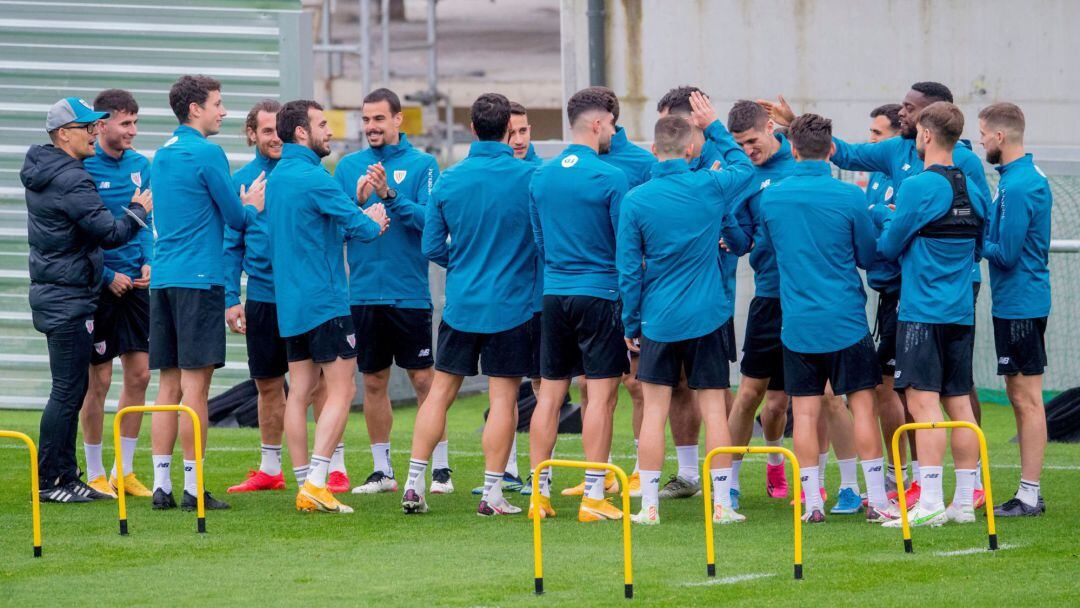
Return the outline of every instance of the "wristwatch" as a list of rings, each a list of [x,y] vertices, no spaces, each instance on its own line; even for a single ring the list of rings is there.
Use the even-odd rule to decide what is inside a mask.
[[[391,201],[397,198],[397,194],[396,190],[392,188],[388,188],[386,196],[381,198],[385,201]]]

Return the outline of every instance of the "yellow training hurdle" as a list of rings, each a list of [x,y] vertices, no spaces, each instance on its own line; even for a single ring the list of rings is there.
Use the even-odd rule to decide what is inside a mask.
[[[197,490],[197,533],[205,533],[205,515],[201,425],[197,414],[189,407],[182,405],[144,405],[140,406],[129,406],[118,410],[114,418],[113,427],[114,436],[115,462],[117,474],[117,495],[119,511],[119,526],[121,535],[128,535],[123,466],[122,460],[120,423],[124,415],[131,413],[154,412],[185,412],[191,419],[193,428]]]
[[[998,546],[993,508],[993,504],[989,461],[985,436],[981,429],[973,423],[965,421],[941,421],[943,422],[911,423],[904,424],[897,428],[892,438],[891,446],[893,458],[893,462],[900,462],[899,439],[905,431],[914,430],[946,429],[967,428],[975,432],[979,442],[984,491],[985,491],[985,508],[988,530],[989,550],[996,550]],[[907,553],[913,552],[905,492],[902,477],[898,475],[897,479],[899,504],[902,524],[904,548]]]
[[[537,516],[539,508],[535,503],[540,495],[539,482],[540,473],[544,468],[565,467],[587,469],[602,469],[615,473],[621,485],[621,491],[623,515],[622,519],[624,559],[624,594],[627,599],[631,599],[633,595],[632,563],[629,483],[625,472],[618,466],[608,463],[602,463],[549,459],[540,463],[532,473],[532,496],[529,503],[533,511],[533,529],[535,576],[535,594],[540,595],[544,593],[543,583],[541,517]]]
[[[718,454],[757,454],[782,453],[791,464],[794,481],[792,489],[795,497],[793,510],[794,536],[794,579],[803,579],[801,502],[799,498],[801,491],[801,474],[798,460],[790,450],[777,446],[722,446],[710,450],[705,457],[702,470],[704,509],[707,567],[707,576],[715,577],[715,558],[714,535],[712,517],[713,510],[712,495],[711,461]]]
[[[38,459],[38,452],[35,444],[31,438],[23,433],[15,431],[0,430],[0,438],[10,438],[22,440],[27,446],[30,459],[30,470],[31,480],[33,540],[34,544],[33,551],[34,557],[41,557],[42,553],[40,518],[40,505]]]

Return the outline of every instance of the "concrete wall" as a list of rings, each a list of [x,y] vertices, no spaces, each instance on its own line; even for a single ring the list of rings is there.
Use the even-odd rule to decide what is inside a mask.
[[[977,109],[995,101],[1006,100],[1020,104],[1028,116],[1028,143],[1051,145],[1075,145],[1078,133],[1074,115],[1080,106],[1080,71],[1073,63],[1080,54],[1080,37],[1073,35],[1080,18],[1080,3],[1073,0],[1031,0],[1021,3],[997,0],[607,0],[607,82],[621,96],[623,123],[634,138],[645,139],[656,116],[655,103],[672,85],[695,84],[708,91],[723,116],[735,99],[785,95],[797,111],[814,111],[832,117],[837,134],[852,139],[865,138],[869,111],[879,104],[899,101],[914,81],[937,80],[949,86],[969,119],[966,137],[977,137]],[[587,0],[562,0],[562,54],[565,93],[588,85]]]

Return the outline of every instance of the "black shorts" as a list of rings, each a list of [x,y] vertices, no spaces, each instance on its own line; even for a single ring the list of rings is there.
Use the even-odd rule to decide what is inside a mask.
[[[852,345],[841,350],[825,353],[799,353],[784,347],[785,390],[791,397],[814,396],[824,395],[826,382],[830,382],[835,395],[847,395],[861,390],[872,389],[881,383],[881,375],[878,367],[872,336],[868,333],[864,338]]]
[[[876,316],[875,332],[878,340],[877,351],[877,358],[882,376],[891,376],[895,373],[896,355],[896,340],[900,291],[886,293],[879,291],[879,301]]]
[[[970,325],[922,323],[899,321],[898,325],[897,344],[897,362],[894,389],[900,391],[908,387],[938,393],[943,397],[968,395],[973,387],[972,359],[973,355],[974,327]]]
[[[532,362],[529,375],[530,378],[535,380],[540,379],[540,360],[541,346],[542,316],[542,312],[536,312],[530,320],[530,347],[532,355]]]
[[[1027,376],[1043,374],[1047,363],[1047,359],[1044,336],[1048,317],[1024,319],[1004,319],[993,317],[995,346],[998,359],[998,375],[1014,376],[1020,374]]]
[[[432,309],[408,309],[387,305],[353,305],[351,309],[353,324],[360,339],[357,351],[357,366],[361,373],[372,373],[387,369],[394,363],[406,370],[430,368],[434,362],[432,354]]]
[[[247,326],[245,336],[247,349],[249,373],[252,379],[266,379],[284,376],[288,370],[288,359],[285,339],[281,339],[278,325],[276,304],[247,300],[244,307]]]
[[[684,371],[690,389],[722,389],[730,387],[730,368],[729,364],[731,335],[731,327],[726,323],[705,336],[674,342],[657,342],[642,336],[637,378],[643,382],[673,387],[677,386]]]
[[[118,299],[109,289],[104,289],[99,296],[97,308],[94,314],[93,348],[90,360],[91,365],[99,365],[110,361],[116,357],[131,352],[149,352],[149,338],[150,296],[147,289],[131,289]]]
[[[726,330],[725,337],[727,342],[725,346],[729,363],[735,363],[738,359],[738,354],[735,335],[734,317],[727,319],[724,325],[727,329]]]
[[[740,371],[743,376],[758,379],[769,379],[768,390],[784,390],[785,385],[784,366],[784,349],[781,340],[782,315],[780,299],[754,296],[749,306],[743,348],[743,357]]]
[[[217,368],[224,367],[225,355],[224,287],[213,286],[208,289],[169,287],[150,290],[149,368],[153,370],[177,368],[184,369],[198,369],[211,366]]]
[[[541,349],[541,376],[547,379],[564,380],[583,375],[591,379],[619,377],[629,372],[629,361],[628,352],[623,336],[623,328],[621,320],[621,302],[589,296],[544,295],[543,302]]]
[[[285,338],[288,362],[311,360],[315,363],[328,363],[339,359],[351,359],[357,356],[357,340],[351,316],[347,315],[331,319],[300,335]]]
[[[518,378],[528,376],[533,364],[531,326],[531,320],[510,329],[495,333],[476,333],[457,330],[442,321],[439,328],[437,356],[435,366],[436,370],[460,376],[477,376],[481,367],[486,376]]]

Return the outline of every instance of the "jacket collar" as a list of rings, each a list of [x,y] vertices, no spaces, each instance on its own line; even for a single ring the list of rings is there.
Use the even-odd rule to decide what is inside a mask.
[[[671,159],[664,161],[659,161],[651,166],[650,171],[653,178],[663,177],[669,175],[690,172],[690,167],[688,163],[685,159]]]
[[[313,165],[321,165],[321,158],[313,151],[309,147],[297,144],[289,143],[283,144],[282,159],[289,158],[293,158],[305,161]]]
[[[827,175],[831,176],[831,167],[829,161],[819,160],[806,160],[796,162],[793,175],[804,176],[812,176]]]
[[[470,157],[497,157],[505,155],[513,156],[513,149],[508,145],[502,142],[496,141],[473,141],[470,147],[469,154]]]
[[[395,145],[385,145],[378,147],[372,147],[371,150],[374,156],[381,160],[386,160],[395,158],[404,154],[413,148],[405,133],[399,133],[399,143]]]
[[[1030,152],[1023,156],[1009,163],[997,166],[996,169],[1000,174],[1004,175],[1005,173],[1018,167],[1034,167],[1033,156]]]

